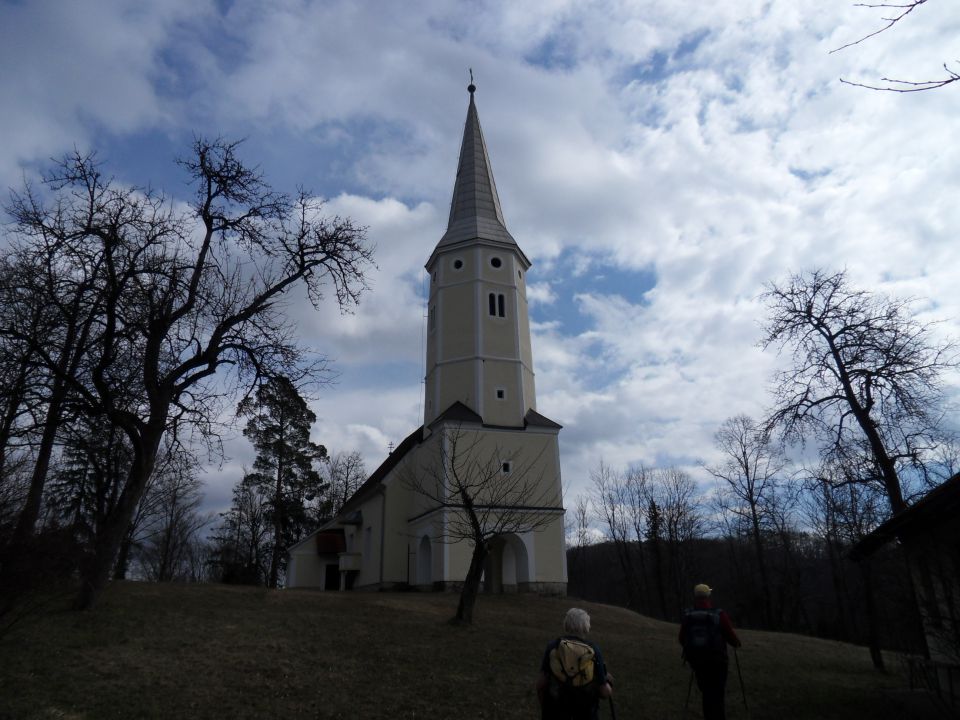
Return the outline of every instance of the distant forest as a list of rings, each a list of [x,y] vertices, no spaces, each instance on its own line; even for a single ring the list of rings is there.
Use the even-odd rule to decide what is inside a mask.
[[[797,633],[865,645],[870,644],[871,625],[868,608],[873,603],[879,644],[883,649],[922,654],[925,648],[919,617],[902,551],[895,547],[887,547],[862,564],[848,559],[844,547],[830,547],[826,541],[805,533],[790,534],[786,544],[769,547],[772,617],[769,623],[764,616],[764,591],[757,571],[752,547],[736,538],[706,538],[687,541],[679,551],[683,559],[676,572],[665,568],[658,579],[656,554],[650,544],[629,543],[621,549],[612,541],[568,549],[569,596],[586,600],[630,607],[647,616],[678,623],[683,610],[692,604],[692,587],[701,581],[713,586],[715,605],[728,611],[735,626]],[[620,553],[624,548],[629,555],[627,562],[633,569],[629,577]]]

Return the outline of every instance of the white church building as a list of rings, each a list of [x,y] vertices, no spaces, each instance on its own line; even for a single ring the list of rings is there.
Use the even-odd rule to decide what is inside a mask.
[[[560,425],[537,413],[525,277],[531,263],[506,228],[474,100],[475,87],[471,82],[469,104],[447,229],[425,263],[430,280],[426,343],[424,422],[398,445],[345,504],[338,516],[288,550],[287,586],[336,590],[385,589],[408,586],[437,590],[457,588],[465,581],[474,545],[463,537],[464,498],[452,490],[451,474],[474,484],[468,501],[477,518],[497,529],[484,567],[483,588],[490,592],[535,592],[565,595],[567,577],[558,436]]]

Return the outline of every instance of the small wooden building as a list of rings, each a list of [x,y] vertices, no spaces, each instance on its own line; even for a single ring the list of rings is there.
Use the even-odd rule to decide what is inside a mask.
[[[898,541],[906,554],[922,622],[929,661],[912,663],[913,681],[920,681],[938,691],[955,709],[960,702],[960,472],[908,508],[890,518],[856,545],[851,554],[854,560],[866,558],[888,542]]]

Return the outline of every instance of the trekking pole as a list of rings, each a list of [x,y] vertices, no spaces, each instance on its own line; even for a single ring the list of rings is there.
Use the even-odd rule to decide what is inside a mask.
[[[694,672],[691,667],[690,676],[688,684],[688,691],[686,695],[686,699],[684,704],[683,717],[686,718],[688,713],[689,702],[692,690],[692,686],[694,677]]]
[[[608,698],[611,716],[611,720],[616,720],[616,716],[614,704],[612,697],[612,696]]]
[[[736,646],[734,648],[734,652],[736,663],[739,680],[741,688],[742,696],[745,711],[749,716],[749,712],[743,679]]]

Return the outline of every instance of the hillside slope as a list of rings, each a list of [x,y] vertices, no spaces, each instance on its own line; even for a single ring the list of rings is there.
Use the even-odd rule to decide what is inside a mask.
[[[527,596],[481,596],[474,627],[450,626],[457,596],[446,594],[351,594],[266,590],[208,585],[168,585],[114,583],[98,608],[85,614],[61,611],[31,618],[0,639],[0,718],[49,718],[93,720],[103,718],[539,718],[533,685],[544,644],[557,634],[564,611],[573,604],[586,608],[594,620],[592,638],[600,645],[617,683],[616,707],[619,720],[682,718],[690,673],[680,664],[675,625],[652,620],[617,607]],[[872,720],[932,717],[924,696],[907,693],[899,676],[874,673],[865,649],[799,636],[742,631],[744,646],[739,655],[751,718],[868,718]],[[728,697],[729,718],[746,718],[735,667],[732,663]],[[699,698],[694,687],[688,717],[699,717]]]

